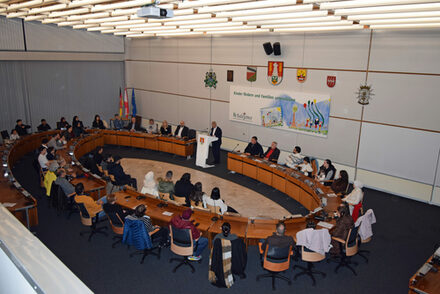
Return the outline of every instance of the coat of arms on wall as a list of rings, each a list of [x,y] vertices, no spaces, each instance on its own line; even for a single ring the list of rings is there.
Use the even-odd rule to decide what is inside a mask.
[[[297,78],[298,82],[303,83],[306,81],[307,77],[307,69],[297,69]]]
[[[257,77],[257,68],[255,67],[248,66],[247,69],[246,77],[247,81],[251,82],[255,82]]]
[[[374,94],[371,92],[373,91],[371,87],[371,84],[370,86],[365,84],[366,85],[361,85],[357,93],[356,93],[357,95],[358,103],[362,105],[368,105],[369,103],[369,101]]]
[[[336,76],[327,76],[327,86],[331,88],[333,88],[335,86],[336,82]]]
[[[268,82],[274,86],[278,85],[282,82],[283,78],[283,76],[284,62],[274,61],[269,61],[268,64]]]
[[[214,88],[216,88],[217,83],[217,79],[216,74],[214,71],[210,70],[211,71],[206,72],[204,81],[205,85],[205,87]]]

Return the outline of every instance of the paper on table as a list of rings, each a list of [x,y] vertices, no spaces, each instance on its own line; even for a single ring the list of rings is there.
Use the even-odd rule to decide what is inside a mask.
[[[243,154],[241,154],[240,157],[247,157],[247,155]]]
[[[12,207],[16,205],[16,203],[10,203],[6,202],[1,204],[3,205],[3,206],[7,208],[10,207]]]
[[[329,229],[333,228],[333,225],[327,222],[321,221],[316,225]]]
[[[337,197],[337,195],[333,193],[331,193],[326,195],[329,197]]]
[[[165,211],[161,214],[168,216],[172,216],[173,214],[174,213],[167,211]]]

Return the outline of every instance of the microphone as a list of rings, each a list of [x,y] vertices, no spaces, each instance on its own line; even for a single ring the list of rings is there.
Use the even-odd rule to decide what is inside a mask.
[[[233,149],[231,152],[234,152],[235,150],[239,145],[239,142]]]

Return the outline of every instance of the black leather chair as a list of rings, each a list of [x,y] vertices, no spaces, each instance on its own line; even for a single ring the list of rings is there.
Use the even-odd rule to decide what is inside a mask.
[[[188,139],[192,139],[196,138],[196,130],[194,129],[189,129],[188,134]]]
[[[117,241],[112,244],[112,248],[115,248],[116,244],[121,243],[122,241],[124,225],[124,222],[116,213],[112,212],[110,213],[106,212],[107,215],[113,232],[114,232],[113,240]]]
[[[10,138],[9,134],[7,130],[3,130],[2,132],[1,130],[1,136],[3,140],[9,139]]]
[[[352,261],[352,257],[358,254],[359,248],[359,244],[358,231],[359,227],[355,227],[350,230],[346,240],[341,239],[336,237],[331,238],[341,243],[342,243],[341,250],[341,254],[339,258],[335,260],[333,259],[328,259],[328,262],[333,261],[338,262],[338,266],[334,269],[336,274],[341,267],[346,267],[352,271],[354,275],[358,275],[352,266],[352,265],[357,266],[358,262]]]
[[[50,206],[51,206],[56,209],[58,209],[58,201],[59,189],[59,185],[55,184],[55,182],[53,182],[51,186],[50,197]]]
[[[263,268],[269,272],[268,274],[262,274],[257,276],[256,280],[258,281],[262,278],[272,278],[272,289],[275,290],[275,282],[276,278],[284,280],[288,282],[288,285],[291,285],[291,280],[286,277],[281,275],[280,272],[283,272],[289,269],[290,265],[290,261],[292,252],[292,246],[281,248],[268,245],[264,252],[259,251],[263,254]]]
[[[90,242],[93,235],[97,234],[99,233],[104,235],[107,236],[107,233],[102,231],[107,229],[107,227],[97,227],[98,220],[96,216],[92,218],[89,214],[84,204],[82,203],[77,203],[78,209],[79,207],[81,221],[84,226],[88,226],[90,228],[89,230],[80,232],[80,236],[82,236],[85,234],[89,234],[88,242],[89,241]]]
[[[193,249],[193,242],[191,231],[190,229],[177,229],[170,225],[169,227],[170,231],[171,243],[171,251],[177,255],[181,256],[181,258],[170,258],[170,264],[174,261],[178,261],[179,263],[173,270],[174,274],[177,270],[177,269],[183,265],[186,265],[190,267],[193,274],[195,271],[194,267],[186,257],[193,255],[194,250]],[[201,263],[201,259],[197,262]]]

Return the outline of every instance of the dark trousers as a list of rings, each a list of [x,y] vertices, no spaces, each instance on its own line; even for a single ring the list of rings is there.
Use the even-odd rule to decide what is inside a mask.
[[[220,164],[220,145],[222,145],[218,142],[212,142],[212,151],[214,159],[214,163],[218,164],[219,162]]]

